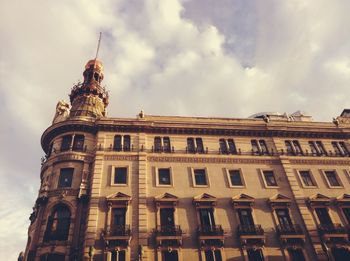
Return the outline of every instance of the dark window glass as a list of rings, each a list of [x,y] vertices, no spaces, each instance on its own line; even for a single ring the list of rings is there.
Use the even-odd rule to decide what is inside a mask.
[[[299,143],[299,141],[295,140],[294,139],[293,143],[295,151],[296,154],[299,155],[303,154],[301,147]]]
[[[122,138],[124,138],[123,147],[124,147],[124,151],[130,151],[131,145],[131,140],[129,135],[126,135]]]
[[[196,138],[196,142],[197,150],[198,153],[204,153],[204,150],[202,138]]]
[[[320,154],[325,155],[326,153],[326,152],[323,145],[321,141],[316,141],[316,144],[318,149],[320,153]]]
[[[47,152],[47,157],[50,157],[53,150],[53,144],[52,142],[49,146],[48,153]]]
[[[276,209],[276,215],[277,215],[280,226],[284,229],[289,230],[292,228],[292,223],[290,218],[288,209]]]
[[[261,152],[264,154],[268,154],[268,150],[265,140],[259,140],[259,144],[261,149]]]
[[[332,186],[341,186],[341,185],[338,180],[335,171],[325,171],[325,174],[328,181],[331,187]]]
[[[349,150],[348,150],[346,145],[345,142],[339,142],[339,145],[345,155],[349,155]]]
[[[265,260],[263,254],[263,253],[261,249],[256,249],[252,248],[247,250],[248,258],[249,261],[263,261]]]
[[[155,137],[154,140],[154,148],[155,152],[160,152],[162,151],[161,138],[159,137]]]
[[[273,171],[263,171],[263,173],[265,180],[267,186],[277,186],[277,184]]]
[[[254,153],[259,153],[259,149],[258,144],[256,140],[251,140],[252,150]]]
[[[305,187],[306,186],[315,186],[314,182],[311,177],[311,175],[309,171],[300,171],[300,176]]]
[[[168,261],[178,261],[178,254],[177,250],[172,250],[170,251],[162,251],[162,252],[163,259],[161,260]]]
[[[163,140],[164,152],[169,152],[167,153],[171,152],[171,147],[170,138],[168,137],[164,137]]]
[[[346,248],[342,248],[338,247],[340,248],[332,248],[331,252],[332,252],[333,257],[334,261],[341,261],[350,260],[350,251]]]
[[[243,183],[240,172],[239,170],[229,170],[229,174],[232,187],[233,186],[243,186]]]
[[[67,240],[69,231],[70,223],[70,217],[71,215],[69,209],[65,206],[60,206],[56,208],[56,209],[48,219],[47,226],[44,238],[45,241],[58,240],[62,241],[63,240]]]
[[[254,226],[254,223],[251,211],[251,209],[237,209],[238,212],[240,223],[243,226]]]
[[[316,147],[314,142],[310,141],[308,142],[310,147],[311,153],[315,155],[316,154],[318,154]]]
[[[329,215],[328,210],[327,208],[315,208],[315,211],[321,225],[333,225],[333,223]]]
[[[211,208],[206,209],[202,208],[204,209],[199,209],[200,218],[201,226],[203,229],[210,228],[214,226],[215,226],[215,222],[213,213],[213,209]]]
[[[207,185],[207,181],[206,176],[205,169],[195,169],[194,172],[195,185]]]
[[[195,153],[195,148],[194,139],[192,138],[187,138],[187,149],[189,153]]]
[[[305,261],[305,259],[302,249],[299,249],[289,248],[288,251],[290,258],[291,261]]]
[[[72,135],[66,135],[68,136],[64,136],[62,139],[61,147],[61,151],[65,151],[69,150],[71,145],[72,139]]]
[[[112,260],[110,261],[124,261],[126,260],[125,251],[123,250],[121,251],[113,251],[112,254]]]
[[[113,215],[113,219],[112,223],[114,228],[118,229],[119,228],[124,228],[126,223],[125,215],[126,213],[126,208],[113,208],[113,212],[112,210]]]
[[[235,144],[233,139],[228,139],[229,152],[232,154],[237,154],[237,152]]]
[[[205,253],[205,261],[222,261],[221,251],[216,249],[217,250],[206,250]]]
[[[40,261],[63,261],[65,260],[65,256],[60,254],[45,254],[40,257]]]
[[[331,142],[332,145],[335,153],[337,155],[341,155],[342,154],[339,147],[338,148],[338,143],[336,142]]]
[[[228,153],[228,149],[227,146],[226,141],[225,139],[221,139],[219,140],[220,152],[224,154]]]
[[[82,151],[84,146],[84,135],[75,135],[74,138],[73,146],[73,150]]]
[[[343,208],[343,212],[345,217],[348,224],[349,226],[350,224],[350,208]]]
[[[161,185],[171,185],[171,180],[170,169],[168,168],[160,168],[162,169],[158,169],[158,183]]]
[[[285,143],[287,154],[294,154],[293,147],[292,149],[291,141],[285,141]]]
[[[174,208],[161,208],[160,211],[160,218],[161,226],[164,227],[169,228],[173,228],[175,226],[174,217]]]
[[[116,169],[115,167],[114,184],[127,184],[127,168],[125,167],[117,167]]]
[[[64,168],[60,170],[60,174],[58,184],[58,188],[69,187],[71,187],[73,177],[74,169],[72,168]]]
[[[114,142],[113,149],[117,151],[121,151],[122,149],[122,136],[120,135],[115,135],[114,138]]]

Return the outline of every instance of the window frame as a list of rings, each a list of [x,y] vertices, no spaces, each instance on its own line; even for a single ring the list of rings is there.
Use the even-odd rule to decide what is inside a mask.
[[[242,169],[240,168],[227,168],[225,169],[226,171],[226,175],[228,182],[230,188],[246,188],[246,184],[243,173],[242,174]],[[239,171],[240,176],[242,183],[242,185],[233,185],[231,181],[231,176],[230,171]]]
[[[59,170],[59,174],[57,182],[57,189],[63,189],[72,188],[74,176],[74,173],[75,169],[71,167],[67,167],[67,168],[60,168]],[[70,186],[60,186],[60,181],[62,173],[62,170],[64,169],[68,169],[72,170],[71,179]]]
[[[156,167],[155,170],[156,186],[157,187],[173,187],[174,185],[173,176],[173,172],[172,167]],[[170,184],[160,184],[159,181],[159,169],[169,169],[170,179]]]
[[[208,173],[208,171],[207,167],[201,168],[193,168],[192,166],[191,170],[192,182],[193,187],[200,188],[205,188],[210,187],[210,181]],[[206,182],[208,184],[204,185],[197,185],[195,181],[195,170],[204,170]]]
[[[322,173],[328,187],[329,188],[341,189],[344,188],[344,184],[340,178],[340,177],[336,170],[334,169],[325,169],[320,171],[322,172]],[[339,186],[334,186],[330,184],[332,183],[330,183],[328,178],[326,174],[326,172],[331,172],[331,171],[335,173],[335,177],[336,179],[339,184]]]
[[[302,186],[302,187],[307,189],[312,188],[318,188],[318,185],[316,180],[313,175],[311,170],[309,169],[299,169],[297,170],[296,170],[298,178],[299,178],[300,183]],[[308,171],[310,175],[310,177],[312,181],[315,184],[311,186],[307,186],[304,182],[300,172],[305,172],[303,171]]]
[[[125,187],[129,185],[129,166],[127,165],[112,165],[111,168],[111,177],[110,186]],[[115,179],[116,171],[117,168],[126,168],[126,183],[114,183]]]
[[[265,187],[266,188],[268,189],[273,188],[273,189],[280,188],[278,183],[276,175],[274,170],[270,169],[260,169],[260,173]],[[266,172],[269,171],[273,173],[273,176],[275,180],[276,184],[276,186],[274,186],[268,185],[268,184],[265,178],[264,172]]]

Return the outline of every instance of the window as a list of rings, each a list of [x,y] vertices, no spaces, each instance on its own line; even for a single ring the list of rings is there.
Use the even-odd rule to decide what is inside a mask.
[[[160,220],[162,231],[165,229],[174,229],[175,225],[174,216],[174,208],[160,208]]]
[[[222,261],[221,251],[217,249],[215,250],[206,250],[205,253],[205,261]]]
[[[290,155],[301,155],[303,154],[300,146],[299,141],[295,140],[291,141],[290,140],[286,140],[285,142],[287,154]]]
[[[252,215],[252,210],[248,208],[246,209],[239,209],[237,210],[239,218],[240,223],[244,228],[248,228],[248,229],[255,226],[254,221]]]
[[[63,205],[59,205],[48,218],[47,227],[45,232],[44,241],[48,241],[55,240],[63,241],[68,239],[68,236],[70,224],[70,218],[71,214],[69,209],[65,206]]]
[[[321,141],[309,141],[309,144],[311,152],[314,155],[327,155],[327,154]]]
[[[225,154],[237,154],[237,152],[235,144],[233,139],[219,139],[220,153]]]
[[[343,247],[333,247],[331,250],[331,251],[334,261],[341,261],[350,260],[350,252],[347,248]]]
[[[74,170],[74,168],[63,168],[60,170],[60,174],[58,184],[58,188],[71,187],[72,183],[73,176]]]
[[[171,173],[170,168],[159,168],[158,171],[158,184],[156,185],[172,185]]]
[[[171,148],[170,139],[169,137],[155,137],[154,140],[154,151],[157,152],[165,152],[169,153],[171,152]]]
[[[293,226],[289,213],[288,209],[275,209],[276,213],[279,224],[280,225],[282,230],[285,231],[292,231],[290,230],[294,227]]]
[[[343,155],[341,156],[349,155],[349,152],[345,144],[345,142],[338,142],[334,141],[330,143],[333,145],[331,146],[333,146],[335,154],[338,155]]]
[[[258,249],[252,248],[251,248],[247,250],[248,258],[249,261],[263,261],[265,260],[264,257],[262,249],[256,248]]]
[[[303,186],[304,187],[316,187],[316,184],[311,175],[310,171],[306,170],[303,170],[298,172],[299,174],[300,179]]]
[[[268,170],[264,170],[262,171],[263,177],[263,179],[266,187],[276,187],[278,186],[273,171]]]
[[[318,218],[319,222],[320,225],[327,226],[333,225],[333,223],[329,215],[328,210],[327,208],[315,208],[315,212]]]
[[[193,178],[194,186],[208,186],[208,181],[205,169],[194,169],[193,172]]]
[[[305,261],[305,259],[302,249],[298,248],[294,249],[295,248],[288,248],[288,250],[287,250],[291,261]]]
[[[70,150],[70,148],[72,140],[72,135],[65,135],[67,136],[63,136],[61,144],[61,149],[59,150],[64,151]]]
[[[114,138],[113,150],[118,151],[130,151],[131,149],[131,139],[129,135],[123,135],[125,136],[119,135],[115,135]]]
[[[252,150],[253,153],[256,154],[267,154],[269,153],[265,140],[251,140]]]
[[[329,187],[342,187],[341,183],[335,171],[324,171],[324,174]]]
[[[126,259],[125,250],[120,250],[122,251],[113,251],[112,253],[112,257],[111,261],[125,261]]]
[[[49,253],[51,254],[45,254],[41,256],[40,257],[40,261],[63,261],[65,260],[65,256],[61,254],[55,254]]]
[[[176,250],[172,250],[170,251],[162,251],[162,260],[165,261],[178,261],[178,251]]]
[[[73,149],[72,147],[72,149],[76,151],[82,151],[84,147],[84,135],[74,135]]]
[[[128,168],[126,167],[115,167],[114,170],[113,184],[118,185],[126,185],[127,183],[127,178]]]
[[[244,185],[243,178],[240,170],[228,170],[228,178],[230,187],[243,187]]]
[[[187,151],[190,153],[204,153],[204,148],[202,138],[187,138]]]
[[[343,208],[342,211],[343,209],[343,213],[346,220],[349,226],[350,224],[350,208]]]
[[[115,235],[122,235],[125,233],[126,223],[126,208],[113,208],[112,211],[112,234]]]
[[[203,231],[210,231],[215,227],[215,223],[213,209],[211,208],[201,208],[200,210],[199,208],[200,224]]]

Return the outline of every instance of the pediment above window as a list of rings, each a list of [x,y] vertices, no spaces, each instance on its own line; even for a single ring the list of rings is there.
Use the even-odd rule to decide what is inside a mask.
[[[232,202],[234,207],[245,206],[250,207],[254,204],[255,198],[243,193],[232,197]]]
[[[128,204],[131,200],[131,196],[128,195],[120,192],[118,192],[113,194],[112,194],[106,197],[106,200],[108,205],[112,204],[113,205],[117,204],[124,205],[128,205]]]
[[[175,207],[178,201],[178,197],[169,193],[166,193],[162,194],[157,196],[156,195],[154,199],[157,207],[165,205],[166,206],[170,205]]]
[[[329,205],[331,201],[332,200],[328,197],[322,194],[319,193],[312,196],[311,196],[307,199],[307,203],[311,206],[318,205]]]
[[[217,198],[209,194],[205,193],[199,195],[194,197],[193,200],[194,204],[197,206],[207,205],[214,206],[216,205]]]
[[[291,203],[291,198],[288,197],[284,195],[280,194],[276,194],[275,196],[271,197],[268,201],[268,202],[272,208],[279,207],[279,206],[284,207],[289,207]]]
[[[344,194],[336,198],[336,203],[339,205],[350,205],[350,194]]]

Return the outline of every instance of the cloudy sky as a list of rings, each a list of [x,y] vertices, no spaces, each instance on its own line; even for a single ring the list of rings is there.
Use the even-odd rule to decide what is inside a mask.
[[[350,47],[349,20],[350,0],[317,1],[297,0],[291,1],[269,0],[143,0],[56,1],[38,0],[34,1],[0,0],[0,33],[1,37],[0,64],[0,132],[0,194],[1,198],[0,215],[0,251],[2,260],[15,260],[19,252],[25,248],[28,219],[39,188],[40,157],[44,155],[39,144],[41,134],[51,123],[57,101],[61,99],[67,99],[71,86],[82,78],[82,71],[87,60],[94,57],[99,31],[104,32],[99,56],[105,66],[105,83],[110,92],[109,117],[134,117],[143,108],[146,114],[231,117],[246,117],[260,111],[274,111],[291,113],[297,110],[305,110],[318,121],[329,121],[350,106]]]

